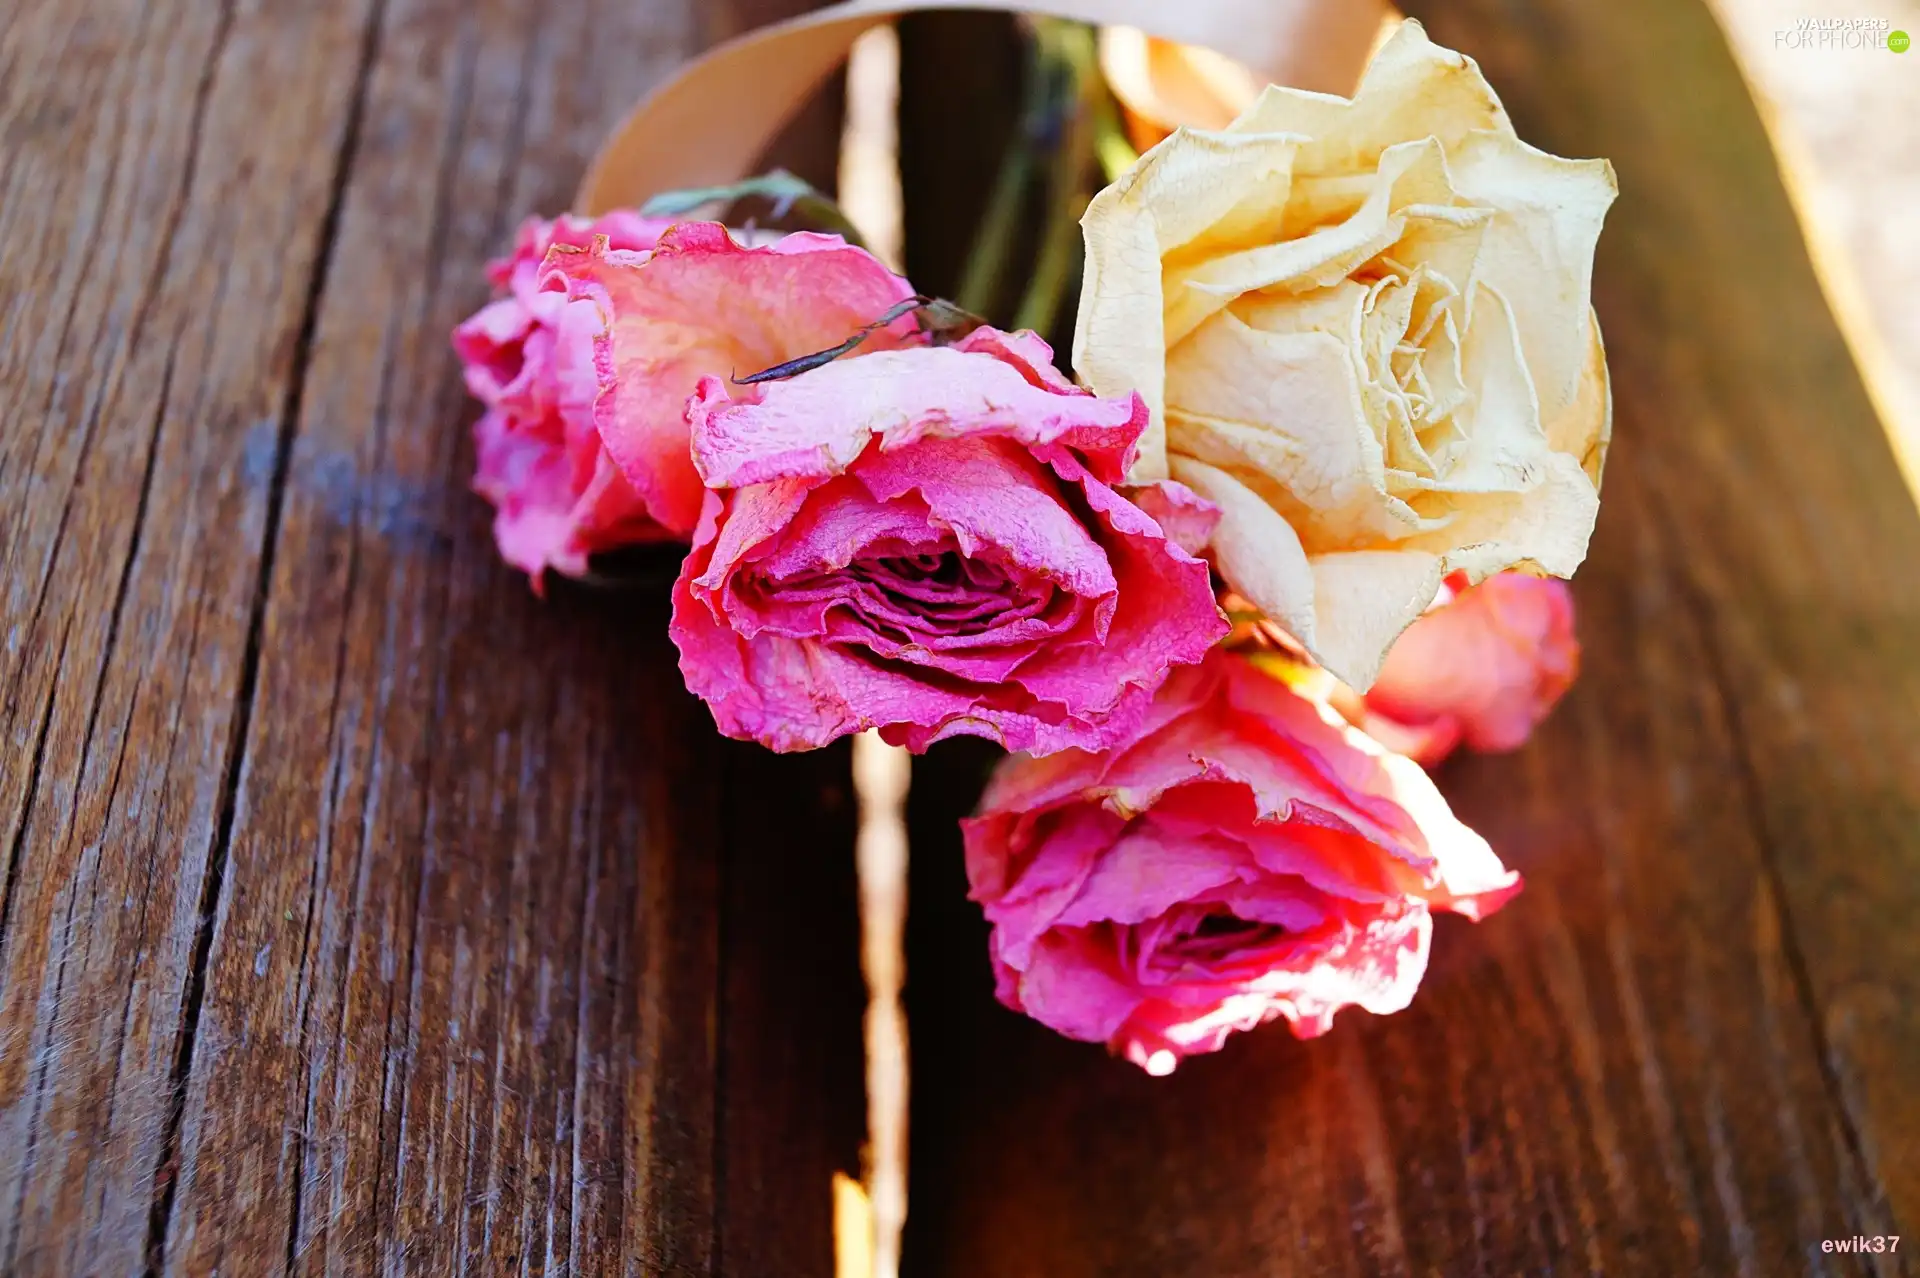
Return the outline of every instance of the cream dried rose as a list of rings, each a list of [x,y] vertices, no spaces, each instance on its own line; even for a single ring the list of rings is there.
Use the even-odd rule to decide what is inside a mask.
[[[1557,159],[1522,142],[1473,61],[1430,42],[1417,22],[1407,21],[1381,49],[1353,100],[1275,87],[1224,131],[1178,130],[1093,201],[1084,219],[1088,261],[1074,353],[1080,376],[1101,395],[1139,389],[1154,414],[1134,479],[1177,478],[1222,508],[1211,551],[1223,576],[1350,685],[1367,688],[1394,640],[1457,570],[1476,581],[1509,567],[1569,576],[1586,555],[1611,417],[1606,362],[1588,298],[1595,242],[1617,186],[1607,162]]]

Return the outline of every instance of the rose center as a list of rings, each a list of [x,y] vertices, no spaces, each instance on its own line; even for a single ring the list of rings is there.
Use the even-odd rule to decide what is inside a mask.
[[[1254,954],[1285,939],[1289,933],[1284,926],[1241,918],[1221,905],[1192,905],[1178,908],[1173,915],[1156,922],[1126,928],[1120,940],[1122,962],[1130,966],[1138,963],[1140,975],[1147,980],[1180,977],[1198,967],[1218,967],[1244,955]]]
[[[976,634],[989,630],[1022,605],[1024,592],[1003,566],[989,560],[967,557],[952,551],[880,556],[851,563],[845,575],[876,597],[865,610],[873,622],[887,628],[952,636]]]
[[[1374,262],[1361,322],[1363,341],[1368,352],[1369,381],[1384,413],[1378,418],[1388,465],[1394,469],[1431,478],[1443,473],[1460,436],[1452,418],[1468,397],[1459,368],[1458,315],[1459,291],[1448,279],[1426,267],[1408,267],[1384,254]]]
[[[1186,957],[1196,957],[1267,944],[1284,936],[1287,930],[1279,925],[1243,919],[1225,910],[1209,912],[1190,924],[1176,929],[1165,948],[1170,952]]]

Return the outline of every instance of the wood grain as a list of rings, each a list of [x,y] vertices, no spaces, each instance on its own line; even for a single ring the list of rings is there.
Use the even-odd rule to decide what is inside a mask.
[[[338,152],[347,129],[365,10],[357,4],[241,12],[207,3],[28,5],[11,8],[5,30],[0,283],[0,416],[4,429],[5,694],[0,840],[8,858],[0,914],[0,1273],[137,1271],[147,1251],[154,1176],[164,1154],[203,910],[218,876],[263,549],[270,536],[279,429],[298,378],[297,350]]]
[[[679,683],[661,599],[558,590],[544,605],[493,558],[484,505],[467,493],[470,418],[445,333],[485,295],[480,267],[526,211],[559,209],[598,136],[649,83],[705,41],[782,12],[781,0],[718,13],[705,6],[379,0],[333,6],[184,0],[171,6],[31,4],[0,31],[0,459],[5,575],[0,854],[0,1273],[823,1273],[831,1266],[830,1174],[858,1168],[859,1000],[846,751],[787,761],[723,742]],[[793,135],[816,157],[832,153],[831,109]]]
[[[1825,1253],[1822,1239],[1902,1232],[1920,1220],[1914,869],[1920,862],[1920,676],[1909,660],[1920,603],[1920,522],[1817,287],[1752,106],[1710,17],[1698,3],[1479,2],[1411,7],[1439,39],[1479,57],[1529,140],[1562,154],[1611,156],[1624,192],[1603,242],[1596,287],[1618,392],[1617,438],[1593,557],[1576,584],[1587,665],[1576,691],[1525,753],[1451,764],[1440,779],[1459,811],[1528,876],[1528,892],[1485,925],[1442,922],[1427,983],[1410,1011],[1384,1020],[1349,1011],[1327,1038],[1306,1045],[1271,1027],[1159,1081],[994,1006],[977,908],[967,905],[953,822],[973,804],[990,752],[931,754],[915,772],[910,1010],[916,1062],[909,1274],[1822,1274],[1910,1272],[1906,1256]]]
[[[1560,3],[1536,6],[1531,24],[1512,24],[1479,5],[1432,15],[1437,36],[1467,39],[1508,93],[1516,116],[1542,144],[1616,155],[1626,191],[1618,233],[1602,240],[1598,296],[1616,366],[1621,415],[1636,429],[1652,519],[1703,651],[1698,673],[1714,683],[1734,735],[1742,804],[1783,909],[1785,943],[1820,1044],[1822,1069],[1872,1183],[1884,1188],[1897,1225],[1920,1225],[1920,1025],[1920,937],[1907,922],[1920,913],[1920,669],[1911,658],[1920,609],[1920,516],[1821,295],[1764,135],[1718,31],[1701,5],[1632,4],[1607,10]],[[1580,48],[1583,56],[1542,76],[1539,49]]]
[[[429,0],[23,3],[0,34],[0,1079],[0,1273],[827,1273],[830,1172],[857,1159],[859,1024],[845,751],[787,760],[722,743],[679,685],[657,596],[529,595],[491,556],[446,329],[483,296],[478,269],[524,211],[559,206],[598,134],[648,82],[701,43],[790,6]],[[1749,101],[1697,0],[1466,0],[1429,14],[1436,36],[1481,57],[1529,139],[1564,153],[1612,155],[1627,192],[1603,244],[1598,300],[1614,354],[1620,429],[1594,561],[1580,579],[1587,677],[1526,753],[1449,767],[1448,793],[1529,878],[1528,894],[1487,924],[1443,923],[1420,1001],[1388,1020],[1351,1014],[1313,1045],[1268,1029],[1159,1083],[996,1008],[953,837],[991,753],[945,746],[916,771],[911,989],[916,1063],[910,1274],[1904,1273],[1907,1260],[1824,1254],[1820,1239],[1910,1227],[1920,1214],[1920,943],[1906,924],[1920,904],[1920,674],[1907,659],[1920,609],[1920,525],[1819,294]],[[943,232],[997,146],[909,174],[911,253],[934,276],[957,260]],[[1009,65],[982,57],[951,88],[991,100]],[[910,79],[908,115],[925,132],[943,99]],[[816,119],[794,136],[822,174],[827,129]],[[942,51],[909,32],[909,74]]]

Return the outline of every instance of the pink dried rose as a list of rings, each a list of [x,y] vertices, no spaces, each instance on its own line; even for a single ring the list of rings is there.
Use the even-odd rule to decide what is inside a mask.
[[[704,491],[688,452],[685,403],[703,376],[746,374],[837,343],[910,295],[908,286],[869,254],[833,236],[795,233],[766,245],[742,246],[718,223],[663,224],[613,214],[591,225],[568,219],[544,236],[523,229],[519,251],[494,271],[509,293],[455,332],[470,388],[491,410],[476,429],[481,461],[475,487],[497,505],[496,536],[504,556],[536,577],[547,567],[575,576],[584,571],[588,554],[639,541],[690,537]],[[871,336],[870,350],[899,345],[916,331],[910,319]]]
[[[1579,662],[1571,590],[1565,581],[1508,572],[1469,586],[1462,574],[1451,580],[1441,605],[1423,614],[1393,645],[1378,679],[1365,695],[1360,725],[1385,745],[1431,765],[1461,744],[1483,753],[1511,750],[1520,747],[1575,680]]]
[[[675,591],[672,631],[689,688],[708,702],[722,731],[785,751],[813,748],[868,727],[916,751],[953,734],[979,735],[1034,752],[1104,744],[1133,725],[1170,667],[1197,661],[1227,629],[1213,599],[1208,567],[1178,546],[1156,521],[1116,491],[1147,419],[1139,397],[1099,399],[1065,381],[1037,336],[981,329],[959,343],[848,358],[745,392],[710,377],[689,405],[695,463],[711,490]],[[1198,499],[1176,488],[1171,497],[1189,520],[1200,519]]]
[[[488,263],[488,278],[502,294],[454,329],[453,344],[463,363],[463,374],[470,392],[490,409],[505,408],[523,422],[537,421],[556,406],[553,361],[556,339],[555,322],[568,301],[563,293],[541,292],[541,280],[548,253],[556,245],[582,250],[590,248],[596,236],[606,236],[610,250],[637,251],[650,250],[672,223],[645,218],[624,209],[593,220],[567,215],[550,221],[530,217],[519,228],[512,253]]]
[[[537,593],[548,569],[573,577],[585,575],[590,554],[672,538],[648,514],[644,503],[602,449],[589,421],[556,415],[529,427],[499,409],[482,414],[474,428],[477,463],[473,489],[495,506],[494,539],[504,561],[528,574]]]
[[[680,223],[665,233],[651,254],[596,250],[551,257],[546,288],[564,287],[573,303],[593,309],[599,320],[592,351],[598,390],[592,413],[608,451],[659,522],[683,539],[691,535],[701,512],[704,489],[689,452],[688,399],[705,378],[742,377],[839,344],[913,295],[910,286],[867,252],[831,235],[797,232],[765,245],[743,246],[718,223]],[[905,316],[867,337],[861,351],[885,351],[917,336],[914,320]]]
[[[992,927],[990,949],[1000,1001],[1071,1038],[1103,1042],[1155,1075],[1170,1072],[1184,1056],[1217,1050],[1232,1033],[1284,1016],[1299,1037],[1317,1036],[1349,1004],[1382,1014],[1405,1008],[1425,972],[1434,909],[1483,918],[1519,890],[1520,881],[1475,833],[1458,821],[1418,765],[1385,749],[1244,656],[1221,649],[1198,668],[1175,672],[1134,730],[1104,753],[1068,751],[1043,759],[1015,756],[1001,765],[964,831],[969,879]]]
[[[487,409],[475,426],[477,461],[474,489],[496,506],[495,539],[504,560],[529,574],[537,590],[546,569],[580,576],[591,553],[670,536],[649,514],[643,501],[606,458],[590,413],[594,390],[590,352],[592,330],[581,323],[593,317],[569,311],[566,293],[540,290],[543,263],[553,245],[584,248],[603,235],[612,248],[631,251],[649,250],[669,224],[620,210],[593,221],[565,214],[556,220],[529,219],[520,226],[512,254],[488,264],[488,276],[502,294],[453,330],[453,343],[468,389]]]

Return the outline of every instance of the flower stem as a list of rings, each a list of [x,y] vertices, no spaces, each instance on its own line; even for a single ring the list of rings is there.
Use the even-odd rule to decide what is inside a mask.
[[[1113,93],[1103,85],[1096,99],[1094,118],[1095,139],[1094,147],[1105,181],[1110,184],[1119,180],[1140,160],[1140,154],[1127,135]]]
[[[745,376],[731,376],[734,385],[753,385],[792,378],[851,354],[876,332],[886,328],[904,316],[913,315],[917,330],[935,346],[950,345],[960,341],[985,323],[982,318],[944,299],[917,294],[896,304],[835,346],[806,354]]]
[[[1062,89],[1063,127],[1052,159],[1048,211],[1033,275],[1015,317],[1014,327],[1046,334],[1053,330],[1066,293],[1080,265],[1081,243],[1079,219],[1089,201],[1088,177],[1097,144],[1099,104],[1107,92],[1098,70],[1096,43],[1091,29],[1081,24],[1049,20],[1038,24],[1036,38],[1041,54],[1056,70]]]
[[[1007,266],[1047,128],[1052,105],[1051,79],[1036,40],[1028,43],[1023,81],[1023,110],[1008,142],[981,221],[977,228],[954,296],[957,303],[970,312],[1000,319],[994,307],[1004,289]]]
[[[989,315],[1002,289],[1007,261],[1034,167],[1034,154],[1022,128],[1011,140],[995,180],[983,218],[978,227],[956,291],[956,301],[969,311]]]

